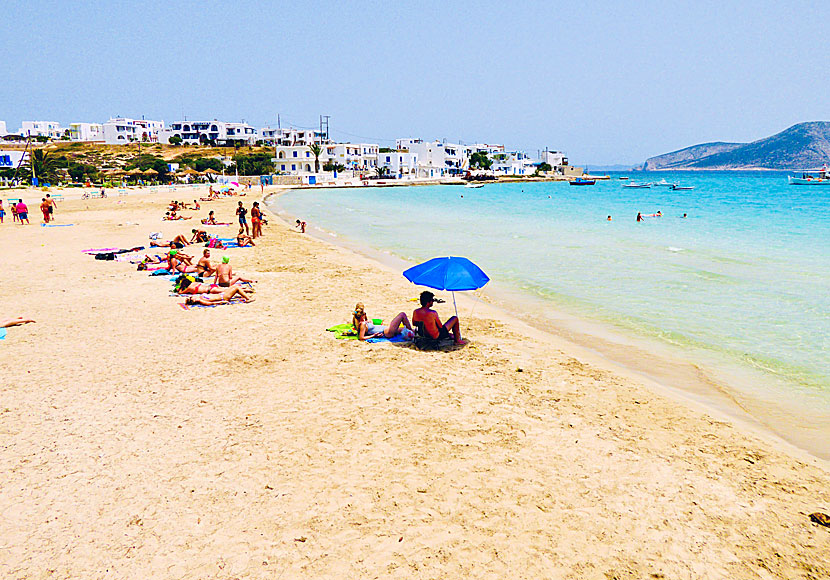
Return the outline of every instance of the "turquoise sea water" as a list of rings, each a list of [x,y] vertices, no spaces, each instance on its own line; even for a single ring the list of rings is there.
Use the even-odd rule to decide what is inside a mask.
[[[596,321],[633,336],[711,355],[712,361],[752,371],[755,394],[772,401],[786,401],[830,418],[830,187],[787,185],[786,174],[749,172],[709,173],[632,173],[628,182],[616,178],[581,188],[558,182],[491,184],[479,189],[442,186],[293,191],[276,202],[286,211],[348,240],[388,251],[414,263],[439,255],[463,255],[480,265],[494,281],[584,319]],[[664,180],[694,187],[694,191],[673,191],[665,187],[626,189],[623,183]],[[635,222],[636,213],[651,214],[660,210],[664,217]]]

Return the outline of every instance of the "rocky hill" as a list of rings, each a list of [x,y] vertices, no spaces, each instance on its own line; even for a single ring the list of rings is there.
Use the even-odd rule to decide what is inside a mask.
[[[749,143],[708,143],[690,147],[648,159],[642,166],[642,170],[729,170],[752,169],[792,170],[817,168],[830,163],[830,122],[808,122],[795,125],[773,136]]]

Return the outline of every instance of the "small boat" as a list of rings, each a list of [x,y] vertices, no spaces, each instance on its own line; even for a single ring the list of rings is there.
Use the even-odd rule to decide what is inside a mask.
[[[596,181],[595,179],[589,179],[577,178],[569,182],[570,185],[595,185]]]
[[[661,180],[652,184],[655,187],[671,187],[676,184],[668,182],[664,179],[661,179]]]
[[[630,178],[627,176],[621,176],[617,179],[622,180],[627,180]]]
[[[464,185],[465,188],[483,188],[485,184],[481,183],[476,183],[470,182]]]
[[[651,188],[652,184],[650,183],[630,183],[628,184],[623,184],[624,189],[625,188],[641,188],[639,189]]]
[[[830,185],[830,172],[825,165],[821,170],[817,171],[804,172],[801,177],[788,176],[788,181],[790,185]]]
[[[692,186],[681,186],[677,184],[671,185],[671,189],[675,191],[689,191],[694,189],[694,187]]]

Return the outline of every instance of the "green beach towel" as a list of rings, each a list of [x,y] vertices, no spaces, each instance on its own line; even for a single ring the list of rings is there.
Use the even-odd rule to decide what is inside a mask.
[[[340,339],[357,340],[358,338],[357,332],[353,329],[352,325],[348,323],[336,325],[326,329],[327,331],[335,333],[335,338]]]

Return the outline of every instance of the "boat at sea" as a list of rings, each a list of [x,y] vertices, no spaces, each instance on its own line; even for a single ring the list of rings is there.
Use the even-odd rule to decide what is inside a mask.
[[[650,188],[652,187],[652,183],[638,183],[635,182],[631,183],[623,184],[624,189],[625,188],[636,188],[643,189]]]
[[[664,179],[659,180],[661,181],[651,183],[653,187],[671,187],[675,185],[675,184],[669,182]]]
[[[627,180],[630,178],[627,176],[621,176],[617,179],[622,180]]]
[[[472,182],[465,184],[464,188],[483,188],[485,184],[483,183],[479,183]]]
[[[790,185],[830,185],[830,172],[825,165],[820,171],[811,171],[803,172],[801,177],[788,176],[788,181]]]
[[[694,189],[694,187],[692,186],[682,186],[678,184],[671,185],[671,189],[675,191],[689,191]]]
[[[569,182],[570,185],[595,185],[596,181],[595,179],[589,179],[577,178]]]

